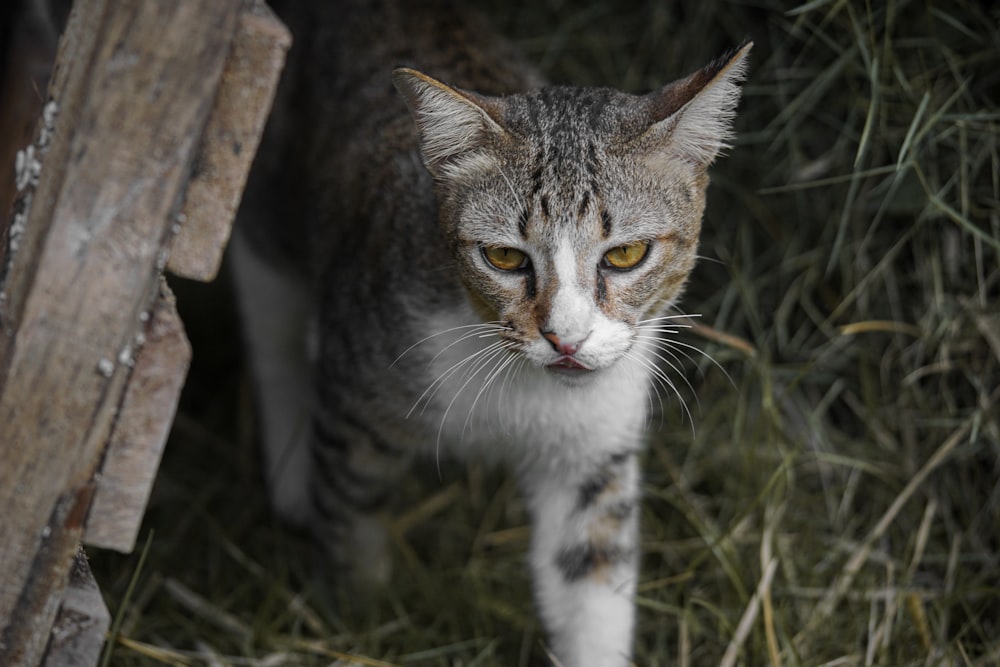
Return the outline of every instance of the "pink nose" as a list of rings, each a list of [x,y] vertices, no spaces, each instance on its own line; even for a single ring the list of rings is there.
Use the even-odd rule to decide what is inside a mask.
[[[562,341],[558,335],[553,332],[542,332],[543,336],[559,354],[571,356],[576,354],[586,338],[575,341]]]

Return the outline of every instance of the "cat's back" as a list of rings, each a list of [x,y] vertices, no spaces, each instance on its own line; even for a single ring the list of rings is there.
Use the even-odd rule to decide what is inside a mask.
[[[298,63],[316,93],[347,96],[337,101],[352,106],[356,103],[369,112],[380,111],[369,106],[378,101],[400,100],[391,83],[391,69],[400,66],[416,67],[455,86],[488,95],[505,95],[541,85],[542,79],[509,42],[498,34],[480,14],[467,8],[466,4],[444,0],[336,0],[317,3],[289,2],[289,20],[299,24],[297,32],[308,63]],[[387,105],[381,111],[388,111],[391,105],[397,114],[405,108],[400,104]],[[326,82],[330,90],[319,89],[319,82]]]

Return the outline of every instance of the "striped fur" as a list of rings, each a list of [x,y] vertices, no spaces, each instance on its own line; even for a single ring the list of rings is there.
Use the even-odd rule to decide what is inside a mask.
[[[288,77],[234,245],[236,275],[254,369],[272,494],[279,513],[312,527],[338,576],[355,581],[388,581],[390,565],[379,513],[413,457],[423,454],[492,461],[508,466],[519,478],[534,524],[530,558],[537,604],[559,662],[567,667],[621,667],[630,661],[638,555],[639,475],[638,460],[651,392],[671,381],[657,365],[670,361],[661,313],[678,298],[695,259],[709,164],[726,144],[748,46],[661,90],[642,97],[607,89],[550,87],[483,23],[442,2],[348,1],[298,4],[286,15],[297,39]],[[609,250],[638,243],[646,252],[630,269],[615,268],[605,259]],[[520,266],[499,270],[485,251],[512,248],[525,258]],[[288,331],[316,332],[312,346],[289,343]],[[296,306],[307,297],[307,315]]]

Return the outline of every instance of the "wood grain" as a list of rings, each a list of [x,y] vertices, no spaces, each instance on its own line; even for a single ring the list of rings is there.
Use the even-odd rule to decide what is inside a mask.
[[[180,219],[180,225],[167,268],[176,275],[203,281],[213,280],[217,275],[231,228],[275,93],[291,40],[289,31],[262,2],[253,2],[241,15],[221,84],[206,126],[195,174],[188,186]]]
[[[144,330],[132,343],[134,365],[100,470],[99,480],[84,530],[83,540],[87,545],[113,549],[126,553],[133,550],[190,362],[191,350],[172,297],[165,283],[161,287],[161,294]]]

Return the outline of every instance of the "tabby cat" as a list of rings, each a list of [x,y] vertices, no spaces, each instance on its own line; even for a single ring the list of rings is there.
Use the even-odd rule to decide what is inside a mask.
[[[532,519],[530,561],[538,609],[557,660],[566,667],[619,666],[630,663],[638,557],[639,456],[655,383],[668,380],[661,369],[671,307],[694,265],[710,164],[727,143],[750,44],[659,90],[641,97],[609,89],[547,86],[541,76],[478,19],[442,2],[350,1],[299,4],[285,16],[298,40],[265,148],[233,244],[235,273],[255,380],[272,501],[280,515],[312,528],[336,577],[385,583],[391,570],[379,510],[415,455],[501,462],[516,474]]]

